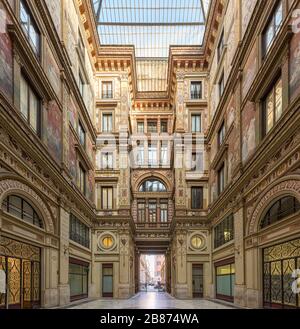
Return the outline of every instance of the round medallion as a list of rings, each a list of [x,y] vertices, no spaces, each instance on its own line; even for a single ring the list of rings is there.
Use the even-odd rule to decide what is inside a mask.
[[[205,242],[204,238],[200,235],[194,235],[191,239],[191,245],[193,248],[198,250],[203,248],[205,244]]]

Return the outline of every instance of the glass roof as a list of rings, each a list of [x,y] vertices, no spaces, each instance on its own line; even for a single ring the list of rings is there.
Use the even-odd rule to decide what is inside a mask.
[[[134,45],[137,58],[167,58],[169,55],[169,49],[170,45],[178,46],[201,45],[204,37],[206,20],[210,4],[210,0],[92,0],[98,27],[98,32],[101,45]]]

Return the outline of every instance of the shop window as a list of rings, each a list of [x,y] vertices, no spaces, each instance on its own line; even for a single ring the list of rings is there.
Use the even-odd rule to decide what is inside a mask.
[[[233,263],[229,264],[217,266],[216,267],[216,297],[219,299],[227,301],[232,302],[234,301],[234,297],[235,275],[235,265],[236,264]]]
[[[71,301],[73,301],[83,299],[88,297],[88,281],[89,265],[82,262],[74,260],[70,260],[69,267],[69,277],[70,293]]]

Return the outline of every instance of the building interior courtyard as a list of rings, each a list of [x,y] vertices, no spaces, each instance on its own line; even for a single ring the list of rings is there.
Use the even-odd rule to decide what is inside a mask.
[[[300,0],[0,0],[0,309],[96,308],[100,309],[133,308],[199,308],[300,309]]]

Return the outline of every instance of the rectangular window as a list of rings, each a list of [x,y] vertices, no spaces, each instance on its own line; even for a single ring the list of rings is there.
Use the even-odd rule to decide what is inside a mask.
[[[113,86],[112,82],[102,82],[102,99],[113,99]]]
[[[225,81],[224,72],[223,72],[220,79],[219,84],[219,97],[221,98],[224,92],[225,88]]]
[[[196,153],[192,153],[192,160],[190,168],[191,168],[191,171],[198,172],[203,172],[204,165],[203,160],[203,153],[201,152],[194,152]]]
[[[40,136],[41,122],[40,105],[40,101],[35,93],[29,84],[26,80],[22,74],[21,78],[20,95],[20,109],[21,113],[24,118],[29,124],[32,129]]]
[[[149,204],[149,222],[152,223],[156,223],[157,219],[157,205],[156,201],[150,201]]]
[[[145,212],[145,202],[143,201],[139,201],[138,206],[138,222],[141,223],[145,223],[146,219]]]
[[[224,29],[221,34],[220,39],[218,45],[218,51],[217,49],[218,56],[218,60],[219,62],[221,58],[223,53],[224,45]]]
[[[218,175],[218,193],[219,195],[224,192],[225,188],[225,166],[224,163],[220,169],[219,168]]]
[[[161,223],[168,223],[168,203],[166,202],[162,202],[160,206],[160,219]]]
[[[230,302],[234,302],[234,298],[235,276],[235,264],[233,263],[231,264],[219,266],[216,267],[216,294],[218,299],[224,300]]]
[[[113,188],[111,187],[102,187],[102,191],[101,196],[102,197],[101,208],[104,210],[112,210],[113,208]]]
[[[201,133],[201,114],[193,114],[191,117],[191,125],[192,133]]]
[[[282,115],[283,111],[282,96],[282,80],[281,77],[273,87],[269,93],[265,98],[263,102],[262,121],[262,129],[263,129],[262,133],[263,137],[267,135]]]
[[[226,244],[234,239],[234,219],[233,215],[231,215],[228,217],[215,227],[214,232],[214,245],[215,249],[220,247],[225,244]]]
[[[86,186],[86,181],[85,183],[86,176],[86,172],[84,168],[79,163],[78,178],[78,186],[80,190],[83,194],[85,194]]]
[[[78,128],[78,132],[80,144],[84,147],[85,147],[86,139],[86,135],[85,131],[81,122],[79,120]]]
[[[144,122],[140,121],[137,123],[137,132],[140,133],[144,133]]]
[[[69,269],[69,277],[70,291],[70,295],[71,301],[74,301],[86,298],[88,297],[88,280],[89,266],[87,265],[80,265],[79,262],[70,260]]]
[[[80,72],[79,74],[79,78],[78,82],[79,80],[78,84],[79,90],[82,97],[84,96],[84,80]]]
[[[202,99],[202,82],[191,82],[191,99],[194,100]]]
[[[168,121],[166,120],[162,121],[161,122],[161,133],[168,133]]]
[[[203,187],[192,187],[191,190],[192,208],[193,209],[203,209]]]
[[[25,1],[21,0],[20,3],[20,19],[22,28],[35,54],[38,56],[40,55],[40,50],[41,38],[40,33],[34,20]]]
[[[89,227],[80,221],[77,217],[72,214],[70,216],[70,228],[69,230],[70,234],[69,239],[87,248],[90,248],[90,231]]]
[[[106,153],[101,153],[101,168],[102,170],[106,170],[110,169],[110,170],[114,168],[114,160],[113,153],[111,152],[104,152]]]
[[[143,166],[144,164],[144,147],[142,146],[138,146],[137,149],[137,165],[139,166]]]
[[[157,125],[157,121],[149,121],[148,124],[148,133],[156,133],[158,132]]]
[[[161,165],[165,166],[168,165],[168,145],[166,145],[162,143],[161,145],[161,149],[160,151],[161,155],[160,157]]]
[[[103,264],[102,267],[102,297],[108,297],[112,298],[113,296],[113,283],[114,275],[113,264]]]
[[[263,47],[264,55],[266,55],[271,47],[274,41],[274,40],[278,33],[281,27],[283,19],[283,6],[281,0],[272,14],[272,15],[268,24],[265,29],[263,33]]]
[[[105,133],[111,133],[113,129],[113,117],[111,113],[107,114],[105,112],[102,116],[102,132]]]
[[[223,144],[225,140],[225,126],[224,122],[223,122],[221,127],[218,132],[218,145],[220,148]]]
[[[148,148],[148,164],[151,166],[157,166],[158,162],[157,155],[157,147],[156,145],[152,146],[154,145],[149,145]]]

